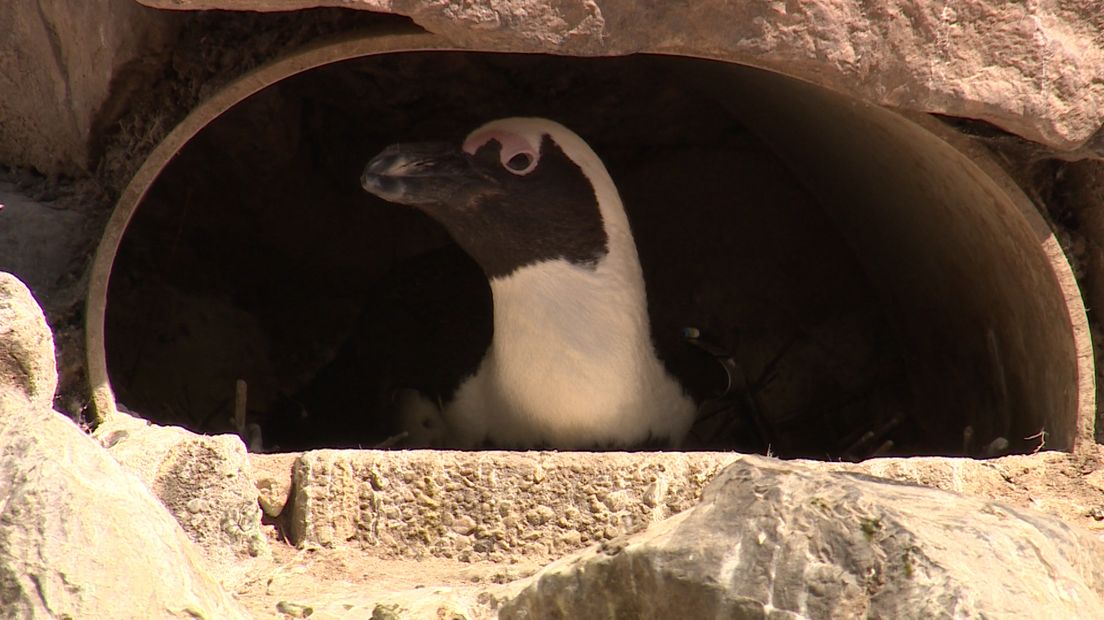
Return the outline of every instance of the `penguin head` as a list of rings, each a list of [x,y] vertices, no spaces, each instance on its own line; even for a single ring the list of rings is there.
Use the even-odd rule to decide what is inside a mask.
[[[510,118],[491,122],[470,133],[462,143],[405,143],[388,146],[368,163],[360,180],[365,190],[388,201],[415,207],[437,220],[480,265],[490,280],[506,277],[518,269],[543,262],[560,260],[591,269],[609,253],[609,239],[601,197],[612,196],[620,212],[620,200],[602,163],[582,139],[558,123],[540,118]]]

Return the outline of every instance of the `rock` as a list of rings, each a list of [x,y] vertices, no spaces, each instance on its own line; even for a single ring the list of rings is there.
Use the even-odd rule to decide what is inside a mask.
[[[199,544],[209,558],[232,569],[247,569],[241,561],[259,557],[268,557],[270,553],[266,538],[261,529],[261,510],[258,504],[258,493],[248,456],[240,439],[234,435],[202,436],[178,427],[159,426],[120,412],[111,417],[97,428],[94,435],[116,460],[139,476],[169,510],[193,541]]]
[[[293,543],[331,547],[352,543],[386,556],[455,558],[467,561],[507,561],[517,557],[550,559],[593,543],[640,530],[694,505],[706,481],[737,456],[724,454],[634,453],[477,452],[320,450],[303,454],[294,467],[293,499],[290,526]]]
[[[992,497],[996,489],[1006,487],[1007,483],[995,463],[1001,461],[987,461],[968,458],[910,457],[906,458],[878,458],[856,463],[821,463],[807,460],[808,465],[825,470],[842,471],[867,474],[881,478],[970,495],[987,496]],[[1068,456],[1064,453],[1053,453],[1063,457]],[[1042,468],[1042,463],[1036,462],[1036,467]],[[1041,454],[1036,461],[1046,456]]]
[[[292,472],[294,464],[301,455],[294,453],[282,454],[250,454],[250,460],[255,475],[260,505],[265,514],[271,517],[276,517],[280,515],[289,499],[292,483]]]
[[[84,262],[92,244],[87,228],[88,222],[87,215],[73,210],[62,209],[47,201],[36,201],[24,195],[9,183],[0,182],[0,268],[15,275],[31,289],[48,313],[55,308],[72,306],[79,302],[84,291],[81,287],[75,286],[69,276],[75,266]]]
[[[383,557],[416,558],[434,557],[503,562],[547,560],[607,538],[635,532],[697,503],[702,489],[715,472],[741,457],[731,453],[522,453],[328,450],[299,454],[250,454],[265,513],[286,517],[292,539],[304,548],[358,548]],[[1033,455],[986,460],[935,457],[881,458],[858,463],[796,461],[818,470],[870,475],[986,498],[1051,514],[1071,523],[1091,528],[1096,522],[1085,514],[1089,508],[1104,505],[1104,495],[1090,485],[1080,458],[1061,452],[1046,451]],[[1046,486],[1050,499],[1043,503],[1032,490]]]
[[[732,617],[811,618],[876,617],[897,618],[982,617],[1098,617],[1104,605],[1104,543],[1049,516],[988,501],[852,473],[825,473],[810,465],[743,456],[706,487],[701,505],[638,534],[611,541],[549,565],[500,609],[499,618]]]
[[[65,416],[31,403],[18,391],[0,388],[0,522],[0,615],[9,618],[245,618],[242,610],[224,593],[178,524],[137,478],[125,470]]]
[[[966,0],[949,5],[918,0],[842,0],[826,4],[818,0],[798,0],[786,3],[733,3],[716,0],[687,4],[625,0],[510,0],[457,3],[425,0],[397,3],[386,0],[139,0],[143,4],[164,9],[278,11],[324,6],[335,6],[402,14],[461,48],[582,55],[610,55],[643,52],[669,53],[725,60],[773,70],[883,105],[985,120],[1022,136],[1065,151],[1090,143],[1104,122],[1104,38],[1104,12],[1086,0],[1062,0],[1052,3],[1011,3],[1000,0]],[[1087,145],[1104,153],[1104,143]]]
[[[39,307],[29,289],[16,277],[0,271],[0,390],[13,389],[25,395],[36,408],[50,409],[57,384],[57,373],[52,333]]]
[[[136,87],[135,75],[154,73],[161,62],[158,53],[170,44],[174,25],[169,15],[140,6],[129,0],[92,0],[75,4],[64,0],[9,0],[0,7],[0,90],[6,93],[0,101],[0,160],[8,164],[33,167],[46,174],[75,174],[88,167],[90,150],[97,137],[96,133],[113,122]]]
[[[608,538],[636,532],[696,503],[706,482],[722,467],[739,459],[739,455],[718,453],[538,453],[322,451],[304,454],[250,455],[267,515],[286,515],[293,540],[303,547],[358,547],[386,557],[430,557],[514,562],[518,560],[551,559]],[[1035,455],[986,460],[928,457],[872,459],[861,463],[803,462],[819,471],[866,474],[1036,509],[1089,528],[1095,523],[1085,512],[1104,503],[1104,495],[1087,484],[1078,459],[1062,452],[1042,452]],[[1052,493],[1049,500],[1042,503],[1030,489],[1045,485]],[[283,511],[288,486],[295,500]]]

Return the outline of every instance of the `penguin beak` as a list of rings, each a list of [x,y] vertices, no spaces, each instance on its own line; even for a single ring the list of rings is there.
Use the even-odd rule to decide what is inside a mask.
[[[473,165],[472,158],[454,145],[447,143],[408,143],[389,146],[368,162],[361,178],[361,185],[368,192],[388,201],[418,207],[455,203],[475,193],[484,193],[492,186],[496,185],[492,179],[478,171]]]

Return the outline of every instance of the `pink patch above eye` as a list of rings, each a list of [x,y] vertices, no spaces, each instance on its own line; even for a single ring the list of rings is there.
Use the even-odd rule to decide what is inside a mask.
[[[500,159],[502,165],[515,174],[525,174],[532,171],[537,165],[539,158],[539,152],[523,137],[513,133],[497,129],[491,129],[486,131],[479,132],[468,137],[465,141],[462,148],[467,154],[473,154],[493,139],[501,144]],[[515,170],[506,165],[510,160],[520,154],[528,155],[531,163],[523,170]]]

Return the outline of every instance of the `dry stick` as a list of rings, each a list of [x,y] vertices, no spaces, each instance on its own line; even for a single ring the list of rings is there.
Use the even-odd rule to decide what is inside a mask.
[[[974,428],[970,425],[968,425],[963,428],[962,436],[962,454],[969,457],[972,453],[974,434]]]
[[[877,455],[881,451],[892,449],[893,442],[888,440],[884,442],[873,452],[869,452],[864,456],[859,456],[859,450],[865,448],[870,445],[875,441],[883,438],[896,427],[904,421],[904,413],[897,411],[889,420],[874,428],[866,432],[856,441],[849,446],[843,451],[843,455],[858,460],[863,460]],[[886,447],[886,443],[891,444]]]
[[[237,379],[235,386],[234,415],[234,426],[236,431],[243,440],[247,439],[245,433],[247,406],[247,385],[246,381],[242,379]]]
[[[378,450],[387,449],[392,447],[405,439],[409,436],[409,431],[403,431],[395,435],[394,435],[371,447],[371,449]]]
[[[868,458],[884,457],[891,451],[895,444],[892,440],[885,440],[876,450],[872,452]]]
[[[1032,454],[1035,454],[1039,452],[1045,447],[1046,443],[1046,436],[1048,434],[1044,426],[1038,433],[1024,438],[1026,440],[1039,439],[1040,441],[1039,445],[1032,451]]]

